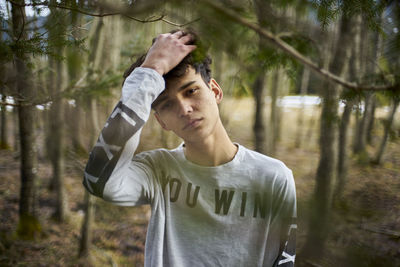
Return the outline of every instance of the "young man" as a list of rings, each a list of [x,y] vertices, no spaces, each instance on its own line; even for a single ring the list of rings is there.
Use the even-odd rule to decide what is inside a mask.
[[[293,266],[295,257],[296,203],[295,183],[291,171],[281,162],[250,150],[230,140],[220,120],[218,106],[223,97],[222,90],[216,81],[210,77],[209,59],[205,56],[200,63],[194,61],[195,48],[193,35],[178,31],[160,35],[137,67],[127,76],[122,89],[122,97],[109,118],[91,154],[85,171],[84,184],[88,191],[118,205],[129,206],[150,204],[152,212],[146,239],[145,266]],[[155,116],[162,127],[173,132],[183,139],[184,143],[174,150],[158,149],[133,155],[138,145],[140,133],[151,112],[151,106],[155,111]]]

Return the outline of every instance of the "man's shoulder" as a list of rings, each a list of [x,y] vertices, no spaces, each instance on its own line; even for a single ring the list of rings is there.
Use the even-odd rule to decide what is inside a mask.
[[[170,160],[175,159],[177,158],[180,152],[180,147],[173,149],[160,148],[149,150],[143,151],[137,154],[133,157],[133,161],[146,161],[151,162],[158,163],[161,161],[166,161]]]
[[[282,161],[277,159],[260,153],[256,151],[241,147],[243,151],[242,156],[242,167],[248,169],[252,178],[259,180],[261,183],[265,182],[268,184],[272,183],[276,187],[281,187],[286,185],[284,184],[294,184],[294,180],[292,172]]]
[[[243,153],[242,160],[249,164],[256,166],[261,169],[268,169],[285,171],[290,170],[285,164],[285,163],[280,160],[261,153],[247,148],[243,146],[241,146]]]

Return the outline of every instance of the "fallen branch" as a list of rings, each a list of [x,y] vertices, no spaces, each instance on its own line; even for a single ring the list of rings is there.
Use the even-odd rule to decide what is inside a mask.
[[[371,227],[363,225],[362,224],[361,229],[371,232],[386,235],[393,238],[398,239],[400,239],[400,232],[395,231],[383,228]]]

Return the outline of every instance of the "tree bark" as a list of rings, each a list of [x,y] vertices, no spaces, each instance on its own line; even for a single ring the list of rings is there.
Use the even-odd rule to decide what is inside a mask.
[[[94,217],[94,198],[85,189],[85,197],[84,201],[85,205],[84,211],[85,211],[84,219],[82,224],[81,233],[80,245],[78,254],[79,258],[84,258],[89,259],[90,253],[91,241],[92,237],[91,230]]]
[[[304,97],[306,96],[307,92],[308,84],[309,86],[310,70],[306,67],[304,67],[302,77],[300,89],[301,102],[301,106],[297,116],[297,126],[295,143],[295,147],[298,148],[301,146],[302,137],[303,135],[302,130],[304,127],[304,118],[305,110]]]
[[[2,105],[1,108],[1,131],[0,136],[1,134],[0,141],[0,149],[9,149],[10,147],[9,143],[8,142],[7,129],[8,131],[7,120],[7,107],[6,105]],[[3,103],[6,102],[6,97],[4,87],[2,87],[1,90],[1,96],[2,94],[1,100]]]
[[[350,122],[351,114],[354,104],[352,100],[347,100],[345,106],[341,119],[339,129],[339,137],[338,156],[337,173],[336,178],[337,176],[336,186],[334,194],[334,202],[338,201],[342,196],[345,186],[347,179],[347,160],[348,162],[347,153],[347,133],[349,122]]]
[[[374,126],[375,119],[376,105],[376,101],[377,101],[375,96],[374,94],[372,101],[371,111],[370,118],[368,123],[367,132],[367,143],[370,145],[372,145],[372,139],[373,135],[372,134]]]
[[[306,258],[319,258],[323,256],[325,242],[328,236],[330,211],[332,190],[331,185],[335,173],[336,161],[335,146],[336,132],[338,116],[337,112],[338,108],[338,86],[330,83],[326,81],[323,86],[322,95],[323,100],[322,105],[320,128],[320,137],[319,141],[320,149],[320,157],[316,177],[316,183],[314,191],[311,214],[310,216],[308,236],[304,248],[303,253]],[[329,66],[330,71],[336,75],[341,76],[343,72],[349,54],[347,45],[349,41],[351,26],[350,18],[343,15],[340,22],[340,31],[338,39],[336,43],[333,59]]]
[[[347,154],[347,134],[352,112],[355,102],[355,100],[351,97],[345,97],[345,106],[340,123],[339,130],[339,136],[337,164],[336,183],[333,198],[334,204],[338,204],[343,194],[345,187],[347,179],[347,163],[348,159]],[[355,80],[359,78],[359,72],[361,63],[360,60],[361,25],[361,17],[357,16],[354,20],[353,26],[354,30],[354,35],[353,44],[351,49],[352,53],[348,67],[348,78]]]
[[[75,98],[75,106],[73,107],[70,106],[71,111],[67,113],[72,118],[68,120],[69,122],[68,127],[70,128],[72,148],[77,155],[82,155],[87,153],[86,147],[84,148],[81,134],[83,113],[82,109],[83,101],[81,96],[77,95]],[[82,74],[83,70],[83,60],[81,60],[82,52],[74,48],[68,48],[67,53],[68,71],[69,79],[74,82],[76,82]],[[72,26],[74,29],[72,33],[73,37],[77,40],[80,40],[82,37],[82,31],[78,29],[83,21],[83,17],[80,13],[76,12],[71,14]]]
[[[64,178],[64,123],[63,119],[64,105],[64,100],[57,96],[60,94],[63,83],[63,71],[61,61],[49,56],[51,70],[49,80],[49,90],[53,100],[49,113],[49,129],[50,159],[53,173],[52,180],[52,185],[54,186],[56,198],[56,204],[55,211],[53,215],[54,219],[58,222],[64,222],[68,214],[67,196],[65,191]],[[64,48],[64,36],[66,28],[64,19],[65,15],[63,12],[54,8],[50,8],[51,13],[48,17],[49,31],[49,39],[52,40],[55,50],[62,55]],[[55,4],[56,0],[52,0],[51,3]],[[58,27],[53,26],[58,23]]]
[[[356,139],[355,137],[354,153],[357,154],[361,155],[361,154],[365,153],[365,149],[367,138],[368,123],[370,119],[371,111],[371,106],[372,92],[366,92],[366,94],[364,102],[364,110],[360,121],[359,124]]]
[[[36,157],[35,139],[33,126],[35,109],[33,105],[28,104],[35,94],[30,70],[27,66],[29,59],[20,46],[14,49],[14,57],[17,76],[16,83],[17,92],[23,100],[18,100],[18,118],[19,124],[21,165],[20,169],[21,181],[19,207],[19,220],[17,228],[17,233],[19,237],[26,239],[33,239],[41,230],[40,225],[35,213],[35,184],[37,168]],[[12,11],[13,35],[16,43],[25,41],[27,37],[24,29],[26,25],[24,25],[26,20],[25,9],[12,3]],[[25,4],[21,0],[16,3]]]
[[[265,121],[264,110],[265,102],[264,97],[265,72],[261,72],[256,79],[253,85],[253,96],[256,103],[255,108],[254,120],[254,124],[253,128],[255,140],[255,150],[261,153],[266,153],[266,138]]]
[[[281,77],[279,68],[274,73],[273,78],[272,76],[271,93],[270,116],[270,129],[269,134],[270,132],[269,141],[269,154],[273,157],[276,153],[276,147],[278,139],[279,129],[279,112],[277,104],[279,87],[280,85],[280,81]]]
[[[79,258],[85,258],[86,260],[90,260],[91,232],[92,222],[94,219],[94,215],[95,211],[93,202],[94,200],[85,189],[85,215],[81,230],[81,235],[79,253]],[[102,29],[103,25],[102,18],[97,21],[96,28],[94,29],[93,36],[91,42],[91,53],[88,59],[88,74],[87,79],[89,83],[92,78],[93,72],[94,67],[95,57],[98,51],[98,43]],[[98,125],[97,118],[97,108],[96,99],[91,98],[87,100],[90,114],[89,118],[90,122],[90,138],[89,143],[88,150],[94,145],[96,136],[100,130]]]
[[[1,116],[0,143],[0,149],[9,149],[10,147],[8,142],[7,133],[8,128],[7,123],[7,106],[2,104],[0,109],[1,114],[0,118]],[[3,77],[0,77],[0,86],[1,102],[4,103],[6,102],[6,92],[4,84],[5,83],[4,78],[5,69],[3,65],[0,65],[0,74],[1,72]],[[3,40],[1,33],[0,36],[0,42],[3,42],[2,38]]]
[[[393,104],[392,109],[385,123],[384,134],[382,138],[382,140],[376,155],[373,161],[371,162],[374,164],[381,164],[383,155],[384,153],[389,135],[390,129],[392,125],[396,111],[399,105],[400,99],[396,97],[393,101]]]
[[[261,153],[265,154],[267,151],[266,147],[267,145],[267,141],[265,121],[265,75],[265,71],[262,62],[258,61],[256,67],[259,71],[258,75],[253,85],[253,96],[256,104],[255,108],[253,129],[255,142],[255,150]],[[265,26],[269,23],[265,16],[267,12],[271,12],[271,7],[269,3],[264,3],[259,0],[254,0],[254,4],[255,10],[259,24]],[[261,53],[266,47],[266,40],[259,34],[259,44],[258,48]]]
[[[61,98],[54,97],[53,103],[52,103],[49,116],[50,120],[51,142],[51,163],[53,171],[53,177],[56,196],[56,209],[54,213],[54,217],[57,222],[64,222],[68,215],[68,207],[67,196],[65,191],[64,178],[65,173],[64,168],[64,124],[63,120],[64,102]],[[60,91],[62,75],[61,61],[57,61],[56,64],[57,83],[53,85],[53,96],[57,95]]]

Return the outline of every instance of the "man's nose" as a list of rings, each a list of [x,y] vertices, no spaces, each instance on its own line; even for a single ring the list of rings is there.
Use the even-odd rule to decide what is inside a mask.
[[[180,99],[178,102],[178,113],[179,117],[182,117],[191,114],[193,111],[192,105],[191,105],[190,101],[184,100],[185,99]]]

